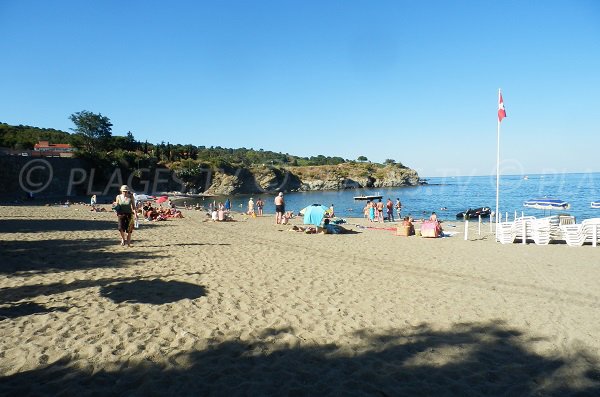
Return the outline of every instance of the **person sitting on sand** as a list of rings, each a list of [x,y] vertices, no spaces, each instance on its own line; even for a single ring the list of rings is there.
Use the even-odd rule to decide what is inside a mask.
[[[350,231],[339,225],[330,223],[330,219],[325,218],[323,222],[323,226],[322,233],[325,234],[342,234],[349,233]]]
[[[429,219],[431,221],[438,221],[437,217],[436,212],[432,212],[432,213]]]
[[[415,234],[415,230],[412,220],[409,216],[405,216],[403,220],[402,226],[405,228],[405,232],[407,236],[411,236]]]

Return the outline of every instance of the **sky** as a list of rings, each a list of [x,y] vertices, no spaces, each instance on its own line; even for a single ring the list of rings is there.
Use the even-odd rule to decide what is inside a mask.
[[[391,158],[417,170],[421,176],[491,175],[496,173],[498,89],[502,89],[507,116],[500,125],[500,167],[503,174],[599,172],[598,151],[600,139],[600,2],[592,0],[498,1],[365,1],[352,0],[216,1],[60,1],[0,0],[0,122],[71,131],[70,115],[84,109],[111,118],[114,136],[132,132],[139,141],[263,149],[303,156],[329,155],[352,159],[363,156],[378,163]]]

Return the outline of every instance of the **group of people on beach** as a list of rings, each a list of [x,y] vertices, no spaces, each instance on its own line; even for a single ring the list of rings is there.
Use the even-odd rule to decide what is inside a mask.
[[[383,223],[386,219],[390,222],[395,222],[394,211],[395,211],[398,219],[401,219],[401,212],[402,206],[401,202],[399,198],[397,198],[395,204],[389,197],[384,205],[381,198],[377,202],[368,200],[363,210],[364,216],[366,218],[371,222],[379,222]],[[384,210],[386,215],[384,218]]]
[[[264,202],[261,198],[258,198],[255,203],[252,197],[251,197],[248,202],[248,209],[246,213],[249,215],[254,216],[263,216]]]
[[[276,214],[275,221],[276,224],[286,224],[289,219],[293,216],[293,213],[285,211],[285,204],[283,192],[279,192],[274,199],[275,210]],[[252,197],[248,200],[248,208],[246,214],[253,216],[262,216],[264,207],[264,201],[259,197],[255,203]]]
[[[138,220],[138,214],[142,215],[146,220],[155,221],[165,220],[174,217],[183,218],[183,214],[169,201],[168,208],[154,207],[150,201],[138,205],[127,185],[123,185],[120,189],[120,194],[114,199],[113,208],[117,215],[121,246],[132,246],[131,237]],[[389,197],[384,204],[380,198],[377,202],[369,200],[364,208],[364,216],[371,222],[395,222],[395,216],[400,220],[402,205],[398,197],[395,203]],[[295,226],[289,230],[311,233],[340,234],[350,232],[346,229],[330,222],[334,215],[334,204],[330,205],[321,227],[307,227]],[[213,221],[223,221],[231,219],[231,202],[228,198],[225,202],[211,203],[209,213]],[[291,211],[285,211],[285,202],[283,193],[279,192],[274,198],[275,212],[276,210],[275,224],[286,225],[294,215]],[[256,201],[251,197],[248,202],[246,214],[254,217],[263,215],[264,201],[260,197]],[[407,236],[415,233],[412,218],[406,216],[402,221],[402,227]],[[435,222],[441,233],[441,227],[434,211],[428,221]],[[97,198],[92,196],[91,205],[95,208]]]

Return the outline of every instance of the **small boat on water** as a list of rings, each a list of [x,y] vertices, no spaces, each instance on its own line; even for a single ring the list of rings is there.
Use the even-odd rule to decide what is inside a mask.
[[[591,208],[596,209],[600,209],[600,201],[593,201],[595,202],[591,202]]]
[[[377,195],[368,195],[358,196],[354,196],[354,200],[371,200],[382,199],[383,197],[383,195],[375,194]]]
[[[481,207],[473,209],[470,208],[467,210],[456,214],[457,219],[469,219],[478,218],[479,216],[484,217],[489,217],[491,214],[491,209],[488,207]]]
[[[567,202],[559,199],[547,198],[543,198],[539,199],[534,199],[526,201],[523,204],[524,207],[545,210],[566,210],[570,208],[570,204]]]

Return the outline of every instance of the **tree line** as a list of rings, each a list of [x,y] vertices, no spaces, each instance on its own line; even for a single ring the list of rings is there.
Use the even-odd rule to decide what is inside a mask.
[[[326,156],[322,155],[303,157],[260,149],[232,148],[197,146],[190,144],[178,144],[167,142],[153,143],[138,141],[130,131],[123,136],[113,135],[112,130],[113,125],[108,117],[85,110],[70,114],[69,118],[73,123],[72,133],[59,130],[20,125],[14,126],[0,122],[0,146],[20,150],[31,150],[38,141],[45,140],[55,143],[67,143],[77,148],[76,156],[102,161],[111,161],[129,164],[129,168],[137,163],[150,161],[185,169],[188,173],[192,168],[209,166],[222,169],[257,165],[280,166],[304,166],[335,165],[354,161],[335,156]],[[392,159],[386,159],[385,164],[397,164],[401,167],[405,167]],[[369,161],[365,156],[359,156],[355,161],[362,162]]]

